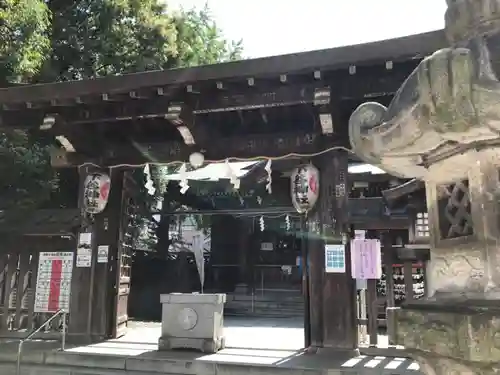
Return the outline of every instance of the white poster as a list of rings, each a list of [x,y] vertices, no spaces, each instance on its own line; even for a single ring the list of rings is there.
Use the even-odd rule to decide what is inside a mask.
[[[365,239],[366,233],[366,231],[364,230],[355,230],[354,233],[354,238],[357,239]]]
[[[34,312],[41,313],[57,312],[59,309],[63,309],[67,312],[69,311],[70,295],[74,252],[40,252],[35,294],[35,301]]]
[[[86,268],[91,267],[92,257],[92,251],[90,248],[82,247],[78,247],[77,250],[76,267],[81,268]]]
[[[341,244],[325,244],[325,273],[346,273],[345,254],[345,245]]]
[[[108,263],[109,246],[107,245],[99,245],[98,248],[97,263]]]
[[[78,246],[82,247],[83,246],[91,246],[92,234],[93,233],[87,233],[83,232],[85,233],[80,233],[79,236]]]

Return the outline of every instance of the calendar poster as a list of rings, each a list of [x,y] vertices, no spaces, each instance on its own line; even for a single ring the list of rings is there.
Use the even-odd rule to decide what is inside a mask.
[[[52,313],[56,312],[60,309],[64,309],[68,312],[69,308],[74,252],[40,252],[35,295],[35,304],[34,311],[42,313]]]
[[[341,244],[325,244],[325,273],[346,273],[345,245]]]

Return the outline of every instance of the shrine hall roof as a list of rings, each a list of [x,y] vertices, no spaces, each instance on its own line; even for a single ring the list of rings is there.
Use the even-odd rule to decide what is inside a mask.
[[[220,81],[246,77],[274,77],[284,74],[297,74],[325,70],[332,70],[345,68],[351,65],[369,65],[376,62],[393,61],[403,61],[421,58],[447,46],[447,42],[443,30],[375,42],[314,51],[262,58],[237,61],[211,65],[161,71],[153,71],[113,76],[87,80],[20,86],[0,89],[0,104],[6,104],[69,99],[95,94],[128,92],[148,87],[175,86],[187,85],[204,81]]]

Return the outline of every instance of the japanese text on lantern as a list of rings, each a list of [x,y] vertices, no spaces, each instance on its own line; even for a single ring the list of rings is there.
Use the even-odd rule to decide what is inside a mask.
[[[69,307],[74,252],[40,252],[35,295],[35,304],[34,311],[42,313],[55,312],[62,309],[68,312]]]

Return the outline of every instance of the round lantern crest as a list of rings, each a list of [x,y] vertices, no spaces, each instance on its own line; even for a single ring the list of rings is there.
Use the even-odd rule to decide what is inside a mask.
[[[311,164],[306,165],[301,165],[294,170],[291,177],[291,187],[292,201],[294,206],[299,213],[305,213],[311,210],[316,203],[319,195],[319,172],[317,168]]]
[[[85,211],[90,214],[96,214],[102,212],[105,208],[107,204],[109,196],[111,181],[109,175],[102,173],[94,173],[87,176],[84,183],[84,201],[83,203]]]

